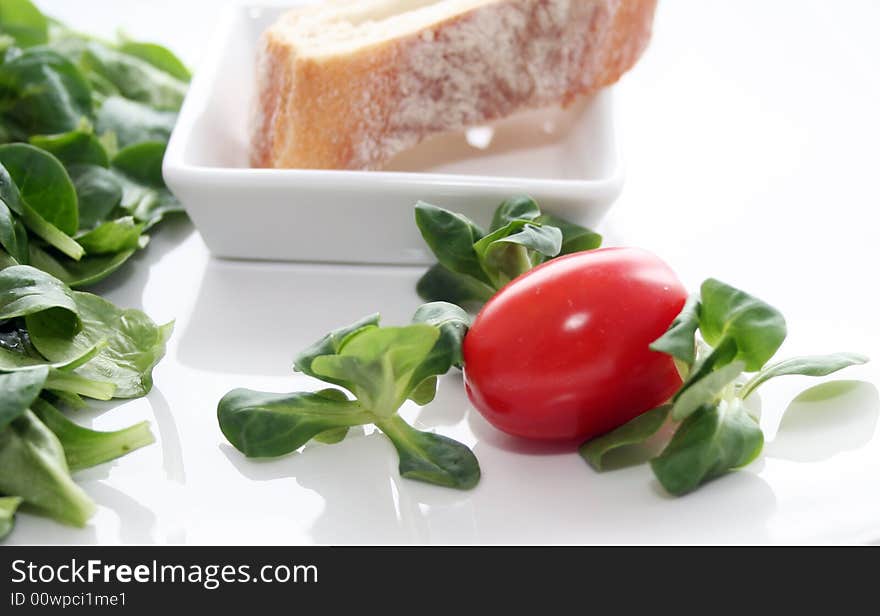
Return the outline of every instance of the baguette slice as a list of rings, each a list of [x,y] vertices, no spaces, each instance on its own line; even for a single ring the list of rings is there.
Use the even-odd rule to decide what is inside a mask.
[[[338,0],[287,11],[261,38],[257,62],[257,98],[252,117],[251,164],[256,167],[335,169],[377,169],[401,152],[434,134],[480,125],[524,110],[569,103],[576,97],[613,83],[634,64],[649,40],[656,0]]]

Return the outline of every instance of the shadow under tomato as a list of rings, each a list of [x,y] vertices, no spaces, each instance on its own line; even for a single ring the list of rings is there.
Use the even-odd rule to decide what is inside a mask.
[[[581,441],[574,440],[570,441],[550,441],[532,440],[507,434],[494,427],[473,407],[469,406],[467,410],[467,422],[471,430],[479,440],[501,450],[519,454],[540,456],[541,455],[558,455],[576,453]]]

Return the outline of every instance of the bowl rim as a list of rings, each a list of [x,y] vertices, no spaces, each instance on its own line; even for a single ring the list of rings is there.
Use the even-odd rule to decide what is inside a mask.
[[[224,6],[190,85],[169,142],[163,162],[163,174],[170,187],[188,180],[203,180],[227,186],[246,184],[251,188],[308,185],[316,187],[335,186],[342,182],[350,187],[379,188],[411,188],[415,186],[440,186],[495,189],[516,185],[532,188],[537,191],[564,194],[585,191],[601,199],[615,200],[623,188],[624,167],[613,109],[613,87],[607,87],[594,94],[597,103],[609,117],[608,151],[610,174],[602,178],[576,179],[533,178],[509,175],[486,175],[374,170],[281,169],[211,166],[191,163],[186,160],[185,153],[206,103],[215,87],[222,68],[220,64],[221,52],[232,35],[239,20],[253,10],[278,10],[286,6],[307,3],[299,0],[283,4],[245,0]]]

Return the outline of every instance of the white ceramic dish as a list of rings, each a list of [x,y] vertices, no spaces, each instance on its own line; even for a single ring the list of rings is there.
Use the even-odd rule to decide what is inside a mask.
[[[232,258],[414,264],[431,261],[412,219],[412,206],[420,199],[458,210],[486,224],[495,206],[513,193],[531,194],[549,211],[586,225],[595,225],[617,197],[622,185],[622,171],[614,135],[610,92],[605,92],[567,108],[532,112],[463,134],[440,136],[400,156],[383,172],[249,169],[247,162],[247,117],[253,90],[254,51],[258,36],[282,9],[270,6],[235,6],[226,10],[191,87],[165,157],[164,172],[167,183],[187,209],[213,255]]]

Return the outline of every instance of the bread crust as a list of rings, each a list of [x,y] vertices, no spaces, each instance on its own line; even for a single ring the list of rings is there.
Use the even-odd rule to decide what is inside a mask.
[[[253,167],[333,169],[378,169],[396,155],[435,134],[487,123],[519,111],[558,104],[567,105],[578,96],[588,94],[617,81],[639,58],[650,37],[656,0],[503,0],[466,11],[412,34],[366,47],[353,53],[314,58],[299,53],[279,23],[296,18],[296,9],[262,34],[257,61],[257,92],[251,130],[251,162]]]

